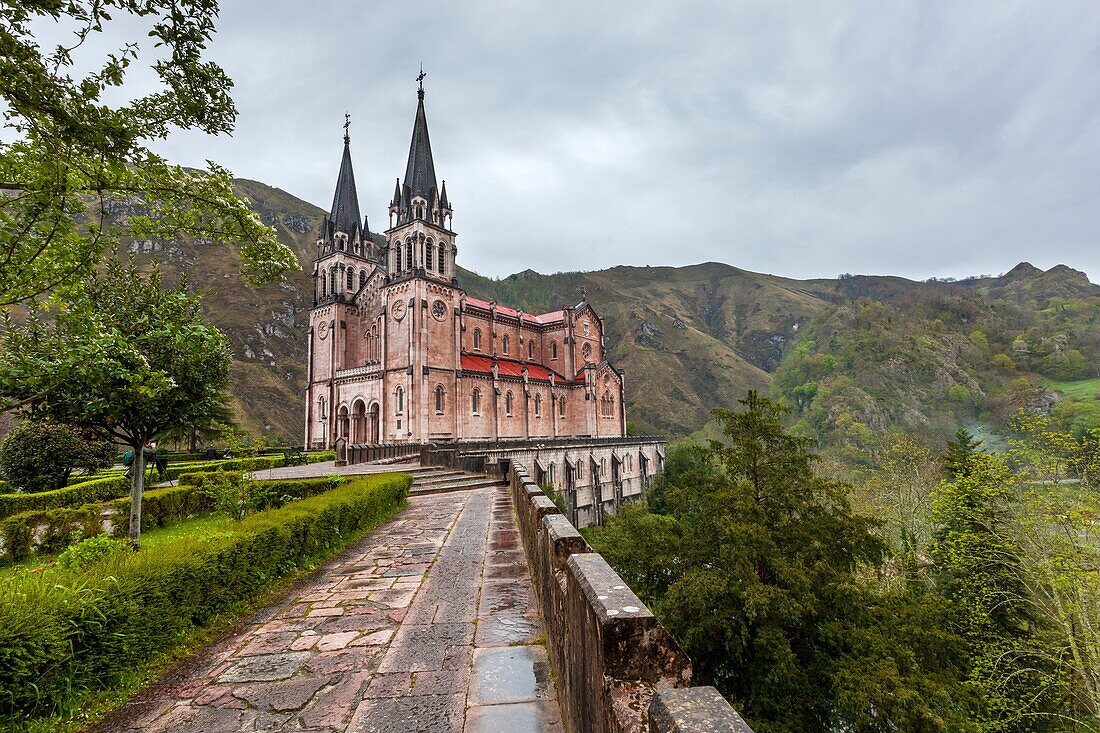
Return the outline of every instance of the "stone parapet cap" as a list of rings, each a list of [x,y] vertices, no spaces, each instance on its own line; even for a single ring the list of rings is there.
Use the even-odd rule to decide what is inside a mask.
[[[751,729],[714,687],[705,686],[699,687],[672,689],[657,689],[650,700],[648,733],[753,733]]]

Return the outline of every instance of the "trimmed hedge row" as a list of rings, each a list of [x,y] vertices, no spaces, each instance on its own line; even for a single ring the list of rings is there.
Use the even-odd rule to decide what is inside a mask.
[[[180,640],[181,635],[207,623],[217,614],[253,596],[311,559],[330,556],[344,547],[359,530],[373,528],[393,515],[403,503],[412,480],[408,475],[361,476],[325,493],[251,516],[239,523],[232,535],[180,542],[116,556],[81,571],[52,570],[15,576],[0,588],[0,714],[19,720],[56,713],[87,690],[111,687],[122,675]]]
[[[91,503],[75,508],[58,508],[23,512],[0,520],[0,535],[3,539],[3,547],[0,551],[0,563],[19,562],[34,553],[54,554],[80,540],[104,532],[105,513],[110,518],[111,534],[116,537],[128,536],[130,500],[129,496],[100,503]],[[145,491],[142,502],[142,531],[157,529],[215,509],[215,500],[204,488],[208,478],[225,475],[232,481],[239,481],[242,474],[211,472],[207,474],[191,474],[196,480],[180,486]],[[271,508],[271,500],[296,500],[327,491],[340,483],[339,476],[316,478],[260,481],[271,499],[261,510]]]
[[[54,491],[34,493],[0,493],[0,518],[27,511],[65,507],[78,507],[86,503],[116,498],[130,492],[130,481],[116,469],[104,477],[79,482]],[[189,464],[169,465],[167,474],[171,480],[179,480],[186,475],[196,473],[195,468],[203,468],[209,471],[228,471],[259,470],[284,466],[283,456],[262,456],[255,458],[246,458],[217,461],[207,461]],[[335,453],[330,451],[307,455],[308,464],[335,460]]]
[[[111,476],[105,478],[95,479],[52,491],[35,493],[14,493],[0,494],[0,518],[32,510],[41,510],[66,507],[77,507],[88,503],[114,499],[130,492],[130,481],[123,476]]]

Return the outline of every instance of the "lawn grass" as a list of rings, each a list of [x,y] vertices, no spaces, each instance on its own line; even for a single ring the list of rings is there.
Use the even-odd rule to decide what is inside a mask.
[[[1070,381],[1060,381],[1043,377],[1043,381],[1046,386],[1073,400],[1085,402],[1095,400],[1100,402],[1100,378],[1096,378]]]

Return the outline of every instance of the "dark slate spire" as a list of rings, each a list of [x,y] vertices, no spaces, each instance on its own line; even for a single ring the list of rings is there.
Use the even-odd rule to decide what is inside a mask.
[[[343,153],[331,210],[329,217],[336,231],[341,231],[347,233],[350,239],[354,239],[354,234],[359,230],[361,218],[353,172],[350,150],[350,137],[348,133],[348,128],[350,124],[350,115],[345,115],[345,129]]]
[[[409,200],[414,196],[421,195],[427,200],[431,191],[437,188],[437,184],[429,138],[424,105],[423,72],[420,73],[418,95],[418,104],[404,181],[405,193]]]
[[[448,208],[449,204],[446,191],[445,179],[442,184],[440,203],[443,208]]]

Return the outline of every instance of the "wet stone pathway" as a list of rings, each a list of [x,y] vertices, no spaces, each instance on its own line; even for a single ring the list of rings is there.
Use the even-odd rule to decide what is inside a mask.
[[[456,733],[562,731],[541,625],[507,492],[503,488],[412,498],[406,510],[329,563],[279,601],[252,616],[233,633],[195,655],[92,729],[98,731],[193,733],[213,731],[305,731],[335,733]]]

